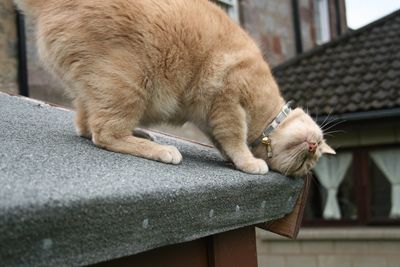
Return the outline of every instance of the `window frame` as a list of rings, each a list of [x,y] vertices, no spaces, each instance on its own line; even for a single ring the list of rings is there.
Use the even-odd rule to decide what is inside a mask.
[[[329,4],[328,0],[316,0],[314,1],[315,9],[315,20],[314,18],[315,23],[316,33],[315,32],[316,42],[319,45],[328,42],[331,40],[331,36],[330,19]]]
[[[304,217],[302,224],[305,227],[325,227],[336,226],[340,227],[351,226],[400,226],[400,219],[382,218],[372,218],[371,204],[371,180],[370,165],[372,161],[369,155],[369,151],[380,149],[391,148],[395,147],[400,149],[400,144],[388,144],[386,145],[379,145],[351,147],[339,150],[345,152],[352,152],[353,156],[353,175],[355,190],[355,198],[357,209],[357,219],[353,220],[349,219],[331,220],[327,220],[322,218],[316,219],[308,219]],[[315,175],[311,175],[311,179],[316,179]]]

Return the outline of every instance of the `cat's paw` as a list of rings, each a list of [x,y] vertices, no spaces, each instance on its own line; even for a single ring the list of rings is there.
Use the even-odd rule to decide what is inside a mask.
[[[164,146],[158,151],[157,156],[157,160],[162,162],[164,163],[175,164],[179,164],[182,160],[182,156],[178,149],[176,147],[172,146]]]
[[[252,160],[247,160],[242,162],[238,165],[236,167],[242,171],[247,173],[254,174],[266,174],[269,170],[267,163],[264,160],[260,159],[250,159]]]

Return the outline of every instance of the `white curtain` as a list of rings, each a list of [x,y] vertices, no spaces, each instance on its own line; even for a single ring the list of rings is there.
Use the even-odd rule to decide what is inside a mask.
[[[400,149],[388,149],[386,150],[376,151],[370,152],[371,157],[379,168],[387,178],[390,181],[392,190],[391,199],[392,203],[389,218],[400,218]]]
[[[334,156],[325,156],[321,157],[319,161],[315,167],[314,166],[314,171],[319,181],[326,190],[328,194],[323,213],[323,219],[340,219],[341,215],[337,198],[338,189],[345,176],[346,173],[352,161],[352,154],[348,152],[338,153],[338,154]]]

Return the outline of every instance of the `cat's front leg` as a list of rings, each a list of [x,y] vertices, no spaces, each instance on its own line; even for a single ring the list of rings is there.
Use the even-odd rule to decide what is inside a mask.
[[[226,104],[222,102],[215,104],[210,116],[209,120],[212,131],[213,138],[216,142],[219,150],[230,158],[238,169],[244,172],[254,174],[263,174],[267,173],[269,169],[267,163],[263,160],[254,157],[247,145],[247,128],[245,112],[240,105]]]
[[[96,79],[103,82],[97,82],[97,87],[93,89],[88,85],[86,90],[92,90],[96,93],[96,97],[88,97],[86,100],[86,108],[78,112],[77,123],[78,129],[89,129],[93,143],[100,147],[111,151],[128,154],[144,158],[171,164],[179,164],[182,160],[182,156],[176,147],[172,146],[158,144],[152,141],[150,136],[143,134],[140,136],[145,138],[140,138],[133,135],[139,133],[136,131],[132,134],[132,130],[138,125],[141,118],[146,109],[146,96],[142,96],[147,92],[141,88],[132,86],[133,82],[125,85],[121,79],[118,90],[111,90],[117,80],[113,77],[108,77],[106,73],[101,76]],[[104,77],[103,81],[100,77]]]
[[[84,104],[84,101],[77,97],[74,101],[75,109],[76,109],[75,122],[75,127],[77,135],[86,138],[91,139],[92,135],[88,124],[88,115],[87,108]]]
[[[238,155],[238,157],[232,160],[237,168],[247,173],[254,174],[266,174],[269,170],[268,166],[265,161],[261,159],[255,158],[252,156],[246,157],[242,156],[246,153],[242,153],[244,152],[245,149],[239,148],[237,149],[233,149],[237,151],[232,153]],[[239,151],[243,151],[243,152],[239,152]]]

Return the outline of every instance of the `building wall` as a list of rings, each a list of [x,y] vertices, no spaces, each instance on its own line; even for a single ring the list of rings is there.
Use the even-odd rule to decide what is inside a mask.
[[[43,66],[43,65],[39,59],[36,46],[36,39],[34,30],[33,25],[29,20],[29,18],[26,18],[26,28],[27,50],[28,69],[29,85],[29,89],[30,97],[42,100],[46,102],[57,104],[69,107],[73,106],[72,105],[71,100],[67,95],[63,87],[58,80],[55,79]]]
[[[296,47],[294,31],[292,1],[288,0],[240,0],[241,22],[246,31],[254,38],[262,50],[266,59],[271,66],[275,66],[287,60],[296,55]],[[299,18],[301,25],[301,35],[303,52],[313,48],[317,45],[316,41],[315,24],[315,10],[314,6],[315,0],[298,0]],[[336,26],[335,0],[329,0],[328,4],[330,17],[330,26],[331,38],[337,38],[338,34]],[[345,0],[339,0],[340,12],[340,22],[343,32],[347,31]]]
[[[16,27],[16,19],[14,10],[12,0],[2,0],[0,3],[0,90],[9,93],[18,93],[17,76],[17,51],[16,44],[17,46]]]
[[[240,5],[241,21],[243,26],[257,42],[262,50],[266,59],[271,66],[275,66],[296,55],[295,48],[296,47],[294,34],[292,4],[292,0],[240,0]],[[12,0],[4,0],[0,5],[0,82],[1,90],[17,93],[17,74],[15,13],[13,9]],[[38,59],[35,46],[35,39],[31,25],[28,20],[27,27],[28,70],[30,89],[30,94],[32,97],[59,104],[70,106],[70,100],[66,97],[62,86],[44,71]],[[299,6],[299,15],[301,23],[301,33],[303,50],[309,50],[315,46],[314,8],[313,4],[315,0],[298,0]],[[346,24],[344,0],[340,0],[341,9],[343,14],[341,23]],[[330,0],[331,18],[335,19],[333,11],[334,5],[334,1]],[[334,31],[332,31],[332,36],[336,36]],[[336,23],[332,19],[332,25]]]
[[[338,37],[341,34],[342,34],[348,30],[346,13],[346,9],[345,0],[340,0],[338,1],[339,7],[339,11],[341,15],[340,17],[340,21],[338,22],[336,17],[335,10],[335,0],[329,0],[330,12],[329,11],[330,15],[331,22],[330,26],[331,30],[331,37],[334,38]],[[342,33],[338,32],[336,24],[339,23]]]
[[[299,2],[299,15],[301,23],[301,34],[303,50],[304,51],[311,49],[316,46],[316,40],[314,22],[315,24],[314,17],[314,3],[313,5],[314,0],[298,0]]]
[[[351,126],[342,126],[344,132],[339,132],[332,136],[327,139],[328,143],[335,147],[345,148],[352,147],[379,146],[391,144],[400,144],[400,123],[396,120],[388,120],[386,121],[370,121],[358,123],[353,122]],[[370,126],[372,123],[375,127],[371,128]]]
[[[289,240],[263,230],[257,230],[257,246],[259,267],[328,267],[332,266],[349,267],[400,267],[400,228],[398,219],[390,220],[389,218],[385,221],[381,221],[381,224],[386,222],[387,226],[363,226],[357,225],[344,227],[340,222],[337,226],[324,226],[321,222],[313,222],[321,226],[317,227],[302,227],[297,240]],[[335,134],[335,138],[331,138],[327,142],[336,147],[345,148],[364,147],[362,148],[386,146],[400,143],[400,124],[395,120],[364,122],[358,124],[353,122],[344,128],[344,132]],[[369,191],[364,183],[363,192]],[[362,168],[356,171],[363,173]],[[371,202],[370,207],[375,204]]]
[[[2,0],[0,3],[0,91],[16,94],[19,92],[17,79],[18,71],[18,62],[16,18],[16,14],[12,0]],[[31,23],[27,19],[26,24],[27,51],[28,65],[29,91],[31,97],[43,100],[52,103],[70,106],[70,100],[65,95],[61,85],[50,76],[43,68],[41,63],[38,58],[37,53],[34,31]]]
[[[292,0],[242,0],[240,7],[242,25],[256,41],[262,50],[266,59],[271,66],[275,66],[283,62],[296,55],[296,47],[294,31],[294,26],[292,4]],[[315,36],[313,0],[298,0],[299,12],[299,18],[301,22],[301,34],[303,50],[306,51],[316,46],[316,40]]]
[[[346,228],[324,229],[311,229],[307,228],[302,230],[299,235],[298,240],[288,240],[269,233],[263,230],[259,230],[257,234],[257,246],[259,267],[381,267],[400,267],[400,229],[398,228]]]
[[[291,1],[289,0],[271,0],[267,1],[263,0],[242,0],[240,3],[241,21],[243,26],[256,41],[262,50],[266,59],[272,67],[295,55],[295,40],[293,28]]]

